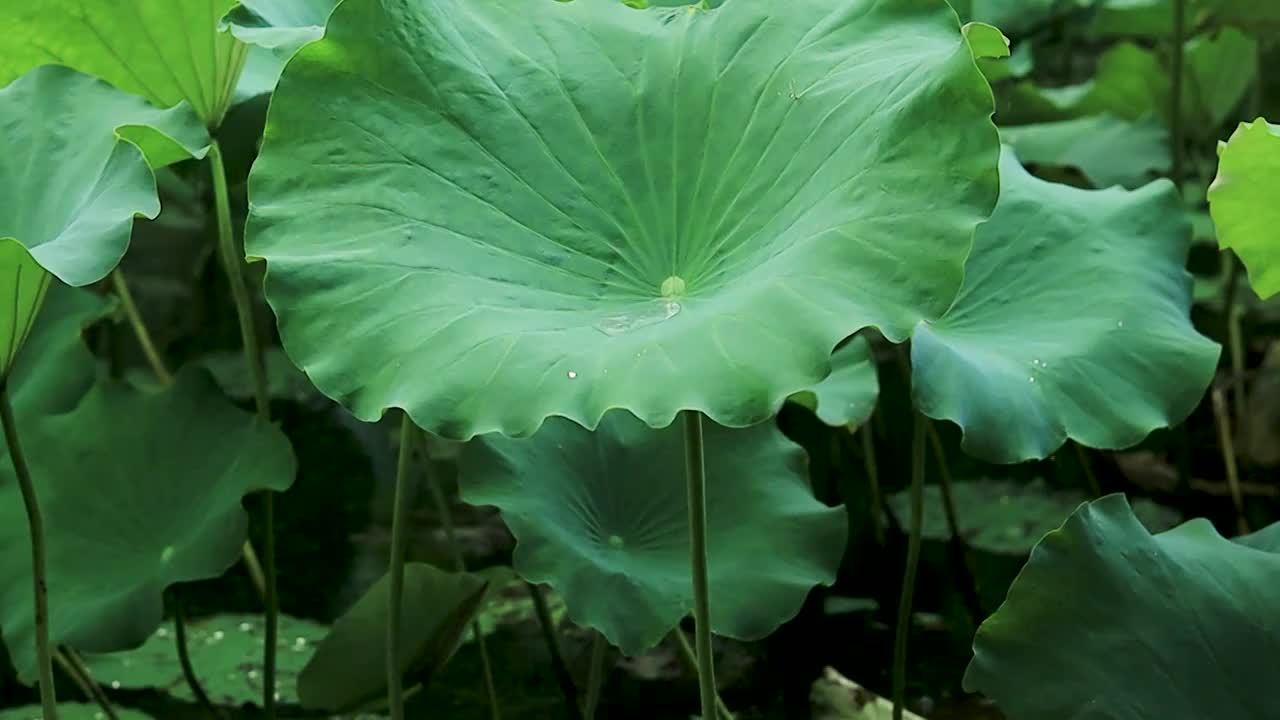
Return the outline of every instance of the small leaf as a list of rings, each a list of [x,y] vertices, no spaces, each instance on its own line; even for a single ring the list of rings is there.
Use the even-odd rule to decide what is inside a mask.
[[[864,336],[856,336],[833,353],[831,374],[811,389],[793,394],[789,400],[812,410],[822,422],[830,426],[839,427],[862,424],[874,410],[879,392],[879,386],[875,364],[869,344]]]
[[[326,22],[339,0],[240,0],[221,21],[220,26],[243,42],[263,48],[283,50],[291,54],[304,45],[322,37]]]
[[[466,447],[460,459],[459,482],[467,503],[498,506],[517,541],[514,566],[525,579],[550,585],[564,597],[570,619],[597,629],[627,654],[639,654],[652,647],[692,611],[683,439],[681,425],[653,430],[627,412],[617,411],[607,414],[594,434],[564,418],[551,418],[532,439],[517,440],[494,435],[482,436]],[[845,545],[846,512],[817,502],[809,487],[805,453],[769,423],[738,430],[705,423],[712,627],[719,634],[746,640],[761,639],[796,614],[813,585],[832,583]]]
[[[971,22],[963,25],[962,30],[976,59],[988,58],[995,59],[1010,57],[1010,40],[996,27],[982,22]]]
[[[929,417],[954,421],[964,432],[962,448],[986,461],[1008,463],[1049,456],[1070,437],[1090,447],[1117,449],[1135,445],[1155,429],[1178,423],[1198,404],[1216,369],[1220,347],[1198,333],[1190,321],[1191,279],[1185,268],[1191,230],[1171,182],[1161,180],[1134,191],[1115,189],[1089,191],[1042,181],[1028,174],[1009,150],[1002,159],[1002,195],[992,218],[979,228],[966,268],[965,285],[951,309],[936,323],[921,323],[912,339],[913,391],[917,406]]]
[[[162,619],[162,591],[172,583],[218,577],[237,561],[249,527],[241,498],[255,490],[287,490],[295,473],[295,463],[284,435],[223,401],[213,382],[197,370],[180,372],[175,385],[163,392],[145,394],[105,380],[95,385],[73,411],[48,418],[17,417],[46,522],[51,641],[89,652],[110,652],[141,644]],[[22,679],[30,681],[35,674],[31,587],[30,545],[17,486],[7,462],[0,465],[0,628]]]
[[[1275,526],[1252,538],[1253,547],[1223,539],[1206,519],[1196,519],[1154,537],[1140,524],[1122,495],[1111,495],[1083,506],[1038,544],[1000,609],[981,626],[974,643],[974,657],[964,677],[964,688],[991,696],[1011,720],[1070,720],[1087,717],[1098,720],[1244,718],[1280,718],[1280,696],[1273,692],[1280,677],[1280,635],[1275,630],[1280,617],[1280,535]]]
[[[384,575],[336,622],[298,678],[298,691],[304,707],[339,712],[360,708],[386,695],[386,623],[390,577]],[[409,680],[422,681],[446,663],[456,650],[486,595],[487,581],[477,575],[444,571],[424,563],[407,563],[405,569],[400,666]]]
[[[160,210],[153,171],[139,142],[157,154],[149,159],[158,164],[175,156],[202,157],[209,139],[206,131],[187,106],[161,110],[86,75],[53,65],[37,68],[0,91],[0,179],[0,240],[12,238],[25,247],[39,265],[68,285],[81,286],[103,279],[117,264],[127,249],[135,216],[155,218]]]
[[[1134,122],[1106,115],[1093,115],[1071,120],[1007,127],[1001,129],[1002,140],[1013,149],[1022,161],[1042,166],[1078,168],[1094,187],[1103,188],[1116,185],[1134,189],[1168,170],[1170,163],[1169,132],[1160,124],[1151,120]]]
[[[1248,270],[1251,285],[1261,298],[1268,298],[1280,291],[1280,127],[1260,120],[1250,123],[1243,123],[1219,151],[1220,161],[1217,177],[1208,190],[1208,198],[1220,245],[1235,250]]]

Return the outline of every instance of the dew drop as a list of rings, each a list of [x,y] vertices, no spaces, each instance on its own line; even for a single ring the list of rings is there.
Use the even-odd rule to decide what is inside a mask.
[[[571,370],[567,372],[567,377],[570,379],[576,379],[577,377],[577,372],[572,370]]]
[[[113,690],[114,689],[120,689],[121,685],[120,681],[112,681],[110,684]]]
[[[247,673],[247,678],[250,680],[256,680],[258,676],[257,670],[249,670]]]
[[[681,303],[671,300],[660,300],[655,302],[648,302],[631,311],[609,315],[593,326],[601,332],[610,336],[618,336],[671,319],[680,313],[682,309]]]
[[[1116,325],[1119,329],[1124,327],[1124,322],[1125,321],[1121,320],[1117,321]]]
[[[157,629],[155,633],[156,637],[165,637],[169,634],[167,628],[162,627]]]
[[[239,629],[243,632],[250,632],[253,626],[248,622],[243,622],[239,624]]]
[[[1036,381],[1034,376],[1030,376],[1029,378],[1028,376],[1028,381],[1031,383],[1035,383]]]
[[[212,635],[212,641],[216,642],[221,640],[225,637],[225,633],[221,630],[216,630]]]

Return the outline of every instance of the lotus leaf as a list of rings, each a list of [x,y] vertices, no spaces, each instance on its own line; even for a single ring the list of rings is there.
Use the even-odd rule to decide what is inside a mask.
[[[5,27],[8,41],[0,61],[0,86],[38,66],[51,63],[67,66],[102,79],[121,90],[147,98],[153,105],[169,108],[186,100],[205,124],[216,128],[228,107],[248,48],[229,34],[217,32],[218,22],[235,0],[26,0],[0,4],[0,26]]]
[[[597,629],[627,654],[640,654],[662,640],[693,608],[683,467],[683,433],[678,425],[655,430],[622,410],[607,414],[594,434],[564,418],[550,418],[533,438],[515,439],[486,434],[466,446],[459,462],[459,483],[467,503],[498,506],[516,539],[515,569],[528,580],[549,585],[562,595],[571,620]],[[783,436],[771,422],[741,430],[708,424],[705,428],[711,621],[714,632],[739,639],[761,639],[796,614],[813,585],[833,583],[846,540],[846,512],[818,503],[809,488],[804,451]]]
[[[1002,195],[992,219],[979,229],[966,269],[965,285],[952,308],[938,322],[920,324],[912,339],[913,390],[918,406],[927,416],[955,421],[964,432],[963,449],[987,461],[1008,463],[1049,456],[1069,437],[1091,447],[1118,449],[1136,444],[1154,429],[1180,422],[1198,404],[1216,369],[1220,347],[1197,332],[1190,322],[1191,278],[1184,268],[1191,232],[1173,185],[1164,179],[1132,192],[1120,189],[1089,191],[1042,181],[1027,173],[1010,150],[1002,157]]]
[[[263,150],[251,176],[248,254],[268,260],[267,295],[277,314],[285,350],[322,390],[367,421],[402,406],[418,425],[462,440],[483,432],[528,435],[553,414],[593,427],[610,408],[626,408],[654,427],[669,424],[680,409],[700,410],[722,425],[744,426],[769,418],[789,394],[813,386],[828,374],[834,345],[868,324],[901,341],[918,321],[938,317],[953,299],[974,226],[988,213],[997,192],[991,98],[949,6],[935,1],[731,0],[717,9],[634,9],[614,0],[549,3],[532,14],[525,0],[378,0],[340,4],[322,39],[303,48],[287,66],[270,109]]]
[[[200,370],[180,372],[175,385],[163,392],[143,393],[108,381],[95,384],[72,412],[50,417],[17,417],[46,522],[51,639],[88,652],[112,652],[141,644],[162,620],[162,589],[173,583],[219,576],[237,561],[249,525],[240,499],[261,489],[286,490],[292,481],[295,464],[287,441],[278,430],[225,403],[212,381]],[[30,547],[17,486],[7,462],[0,467],[0,627],[21,677],[29,681],[35,673],[32,615]]]
[[[259,47],[295,51],[302,46],[323,36],[326,21],[339,0],[240,0],[225,17],[222,24],[239,40]]]
[[[825,379],[810,389],[791,395],[790,400],[811,409],[824,424],[838,427],[862,424],[873,413],[879,393],[879,384],[874,361],[869,344],[863,336],[857,336],[835,351],[832,358],[832,372]]]
[[[965,675],[965,688],[993,697],[1011,720],[1064,720],[1087,717],[1099,720],[1235,718],[1280,717],[1280,698],[1273,690],[1280,678],[1280,635],[1275,632],[1280,615],[1280,533],[1273,528],[1252,538],[1252,546],[1223,539],[1206,519],[1194,520],[1154,536],[1143,527],[1121,495],[1111,495],[1083,506],[1038,544],[1000,609],[980,627],[974,645],[974,658]]]
[[[39,265],[65,283],[80,286],[100,280],[114,268],[127,249],[135,216],[155,218],[160,209],[151,162],[158,165],[179,157],[203,156],[209,136],[186,105],[163,111],[88,76],[61,66],[40,66],[0,91],[0,242],[10,237],[25,247]]]
[[[25,247],[11,238],[0,239],[0,285],[11,290],[0,293],[0,387],[3,387],[19,351],[27,339],[48,289],[51,277],[31,256]]]
[[[1235,250],[1248,270],[1250,282],[1256,292],[1265,299],[1280,291],[1280,127],[1260,120],[1242,124],[1220,150],[1220,163],[1217,176],[1207,193],[1220,245]]]
[[[1103,114],[1068,120],[1002,128],[1001,137],[1024,162],[1051,167],[1075,167],[1097,188],[1119,185],[1132,189],[1148,182],[1156,175],[1166,172],[1170,164],[1169,132],[1160,124],[1152,121],[1133,122]]]

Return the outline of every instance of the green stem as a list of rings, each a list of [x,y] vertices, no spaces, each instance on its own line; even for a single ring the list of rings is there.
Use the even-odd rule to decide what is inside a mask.
[[[39,676],[39,690],[45,720],[57,720],[57,705],[52,667],[52,654],[50,644],[47,593],[47,575],[45,555],[45,536],[43,520],[34,484],[17,433],[17,426],[7,390],[7,379],[0,379],[0,421],[11,461],[19,484],[27,515],[31,543],[35,638]]]
[[[402,677],[403,673],[399,663],[402,613],[402,598],[407,540],[407,528],[410,503],[409,495],[410,473],[416,428],[407,413],[402,414],[399,453],[393,504],[389,574],[388,612],[386,630],[386,666],[390,720],[405,720]]]
[[[98,683],[94,681],[91,674],[79,657],[71,648],[63,647],[54,651],[54,659],[86,696],[98,704],[107,720],[119,720],[112,703]]]
[[[680,651],[680,656],[690,671],[696,673],[698,669],[697,656],[687,637],[681,628],[677,626],[670,634],[675,640]],[[733,715],[717,693],[716,702],[717,711],[721,720],[735,720]]]
[[[244,254],[238,244],[232,224],[230,201],[225,167],[219,143],[216,139],[210,145],[209,156],[212,184],[214,188],[218,235],[218,246],[236,310],[244,356],[253,382],[255,405],[258,417],[265,424],[270,422],[269,396],[263,360],[262,348],[257,335],[252,298],[244,274]],[[278,626],[278,605],[275,558],[274,492],[262,491],[262,521],[264,537],[262,546],[263,592],[266,607],[264,627],[263,690],[264,718],[274,720],[276,713],[275,681]]]
[[[1102,496],[1101,488],[1096,476],[1093,471],[1086,452],[1085,448],[1077,442],[1072,441],[1078,460],[1092,496],[1096,499]]]
[[[703,437],[702,414],[697,411],[685,410],[683,415],[686,457],[686,476],[692,582],[694,598],[695,637],[701,705],[701,717],[708,720],[715,717],[716,688],[710,619],[710,596],[708,564],[705,459]]]
[[[915,582],[922,541],[924,476],[926,459],[925,448],[928,420],[917,412],[913,429],[910,497],[911,507],[911,521],[906,564],[896,622],[893,667],[893,720],[902,720],[905,704],[907,649]]]
[[[608,644],[602,633],[595,631],[593,635],[586,697],[583,715],[586,720],[594,720],[596,712],[602,692],[604,677],[604,662]]]
[[[173,601],[175,637],[175,643],[182,674],[193,695],[209,716],[214,720],[223,720],[222,714],[214,704],[201,684],[195,671],[189,654],[186,631],[186,621],[184,609],[180,600],[174,594]]]
[[[960,545],[966,545],[958,521],[958,514],[954,498],[952,479],[951,473],[939,435],[934,424],[926,418],[925,421],[929,439],[939,471],[940,487],[945,518],[951,535]]]
[[[869,421],[855,431],[851,425],[849,431],[859,433],[862,446],[866,474],[868,479],[870,498],[870,509],[874,536],[877,545],[883,547],[886,542],[885,522],[883,516],[883,499],[879,480],[874,441],[872,434],[872,425]]]
[[[460,573],[466,572],[466,566],[461,547],[456,538],[452,516],[448,501],[431,470],[430,459],[427,448],[425,432],[415,433],[416,444],[426,484],[436,507],[451,555],[455,570]],[[471,631],[476,641],[482,667],[482,676],[488,697],[492,720],[500,720],[501,712],[496,685],[486,641],[478,620],[472,622]]]
[[[565,700],[570,717],[574,720],[582,720],[582,711],[578,703],[577,690],[571,674],[565,661],[556,634],[556,629],[544,596],[538,586],[525,582],[526,587],[531,598],[544,642],[551,657],[553,671]]]
[[[1172,154],[1170,177],[1180,190],[1184,171],[1184,126],[1182,112],[1184,89],[1184,76],[1186,28],[1186,0],[1173,0],[1172,6],[1173,18],[1171,74],[1171,104],[1170,113]]]
[[[137,307],[122,270],[118,268],[110,274],[113,290],[119,301],[127,319],[146,359],[160,383],[166,386],[173,382],[173,377],[167,368]]]
[[[1225,399],[1219,388],[1215,387],[1211,391],[1211,402],[1229,489],[1231,493],[1237,516],[1238,533],[1246,534],[1250,531],[1244,509],[1243,495],[1240,483],[1230,422]]]

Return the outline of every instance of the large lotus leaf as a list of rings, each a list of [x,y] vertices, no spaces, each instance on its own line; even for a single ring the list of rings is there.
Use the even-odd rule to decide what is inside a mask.
[[[0,57],[0,86],[38,66],[51,63],[67,66],[103,79],[121,90],[144,97],[159,107],[170,107],[186,101],[209,127],[218,126],[229,104],[248,47],[229,34],[217,32],[218,22],[235,0],[26,0],[0,4],[0,24],[6,31],[5,51]]]
[[[230,706],[260,704],[263,696],[262,668],[264,633],[262,615],[240,615],[230,614],[199,619],[187,622],[187,645],[192,664],[212,702]],[[155,689],[185,700],[195,700],[177,659],[175,640],[171,624],[156,629],[140,647],[116,653],[84,656],[85,663],[99,682],[114,689]],[[297,703],[297,677],[328,629],[323,625],[281,614],[278,625],[276,687],[280,702]]]
[[[95,704],[79,704],[68,703],[59,705],[57,710],[59,720],[102,720],[106,717],[99,706]],[[0,720],[42,720],[43,716],[42,708],[38,706],[30,706],[0,711]],[[117,720],[152,720],[152,716],[130,709],[115,708]]]
[[[180,372],[175,385],[161,393],[142,393],[109,381],[96,384],[72,412],[20,424],[46,522],[51,639],[90,652],[109,652],[140,645],[162,620],[162,589],[173,583],[219,576],[237,561],[249,524],[240,499],[260,489],[285,490],[292,482],[295,463],[284,435],[223,401],[215,385],[200,370]],[[7,466],[0,466],[0,627],[22,678],[30,680],[35,674],[29,542],[17,486]]]
[[[997,555],[1025,556],[1044,535],[1058,528],[1067,517],[1088,499],[1082,491],[1051,488],[1041,479],[1026,483],[1003,480],[980,479],[951,483],[959,533],[968,547]],[[925,496],[925,510],[922,534],[926,540],[946,542],[953,538],[946,517],[940,485],[927,485]],[[1145,527],[1157,532],[1169,529],[1182,520],[1179,513],[1145,498],[1134,500],[1134,511]],[[903,491],[887,497],[887,507],[902,527],[909,521],[910,492]]]
[[[1053,167],[1076,167],[1096,187],[1119,185],[1132,188],[1150,181],[1154,176],[1167,171],[1170,163],[1169,133],[1161,124],[1153,121],[1133,122],[1107,115],[1094,115],[1077,119],[1001,128],[1002,141],[1011,147],[1024,162]]]
[[[1174,187],[1163,179],[1133,192],[1115,188],[1093,192],[1039,180],[1025,171],[1011,151],[1002,157],[1002,195],[992,219],[979,229],[966,269],[965,285],[951,310],[936,323],[921,323],[912,339],[914,396],[922,412],[931,417],[956,422],[964,432],[963,449],[983,459],[1004,464],[1048,456],[1070,437],[1089,447],[1123,448],[1141,441],[1151,430],[1179,422],[1197,405],[1216,368],[1220,347],[1197,333],[1190,321],[1191,279],[1184,267],[1191,234]]]
[[[467,503],[498,506],[517,541],[513,565],[525,579],[552,586],[563,596],[569,616],[578,623],[596,628],[627,654],[638,654],[653,647],[692,610],[682,425],[653,430],[625,411],[607,413],[594,434],[563,418],[550,418],[533,438],[516,440],[496,435],[481,436],[466,447],[460,459],[459,482]],[[804,451],[784,437],[772,422],[733,430],[709,423],[705,430],[712,630],[737,639],[760,639],[795,615],[813,585],[833,583],[845,544],[846,512],[820,504],[810,492]]]
[[[1280,632],[1280,533],[1270,533],[1267,547],[1251,547],[1221,538],[1207,520],[1197,519],[1153,537],[1138,521],[1121,495],[1111,495],[1081,507],[1060,527],[1042,540],[1009,591],[1005,604],[979,628],[964,686],[994,698],[1010,720],[1138,720],[1200,720],[1204,718],[1280,718],[1280,696],[1273,691],[1280,680]]]
[[[285,349],[321,390],[367,420],[400,405],[422,426],[454,439],[492,431],[528,435],[553,413],[593,427],[610,408],[627,408],[654,426],[668,425],[680,408],[699,409],[721,424],[743,426],[769,417],[787,396],[824,378],[835,343],[869,324],[900,341],[915,322],[941,314],[954,296],[973,227],[990,208],[996,179],[991,97],[949,7],[938,1],[732,0],[717,9],[631,9],[616,0],[578,0],[530,7],[524,0],[381,0],[340,4],[322,39],[303,48],[288,65],[271,106],[264,147],[252,174],[248,253],[268,260],[267,294],[279,318]]]
[[[360,707],[386,695],[387,612],[390,589],[389,577],[384,575],[336,622],[298,678],[298,689],[304,705],[309,708],[342,711]],[[430,676],[451,658],[479,609],[488,587],[487,581],[478,575],[445,571],[424,563],[409,563],[404,568],[402,631],[399,664],[407,676],[417,679]]]
[[[32,257],[25,247],[13,239],[3,238],[0,242],[0,286],[7,289],[0,292],[0,387],[4,387],[4,382],[30,332],[47,292],[51,277]]]
[[[1271,125],[1260,119],[1254,122],[1242,124],[1220,150],[1218,174],[1208,191],[1209,202],[1220,245],[1235,250],[1247,268],[1251,285],[1258,294],[1265,299],[1280,291],[1280,125]]]
[[[155,218],[160,208],[153,171],[137,142],[156,139],[158,131],[171,139],[166,145],[146,143],[162,156],[151,158],[159,163],[176,152],[188,156],[202,155],[209,136],[186,105],[161,111],[140,98],[119,91],[93,78],[62,66],[40,66],[0,91],[0,241],[11,237],[28,249],[38,264],[67,284],[81,286],[100,280],[114,268],[127,249],[135,216]]]
[[[9,391],[18,423],[23,426],[43,416],[66,412],[74,408],[92,385],[95,375],[95,361],[82,339],[82,329],[109,314],[112,305],[89,291],[73,288],[54,282],[50,287],[25,344],[12,367],[9,382]],[[5,449],[0,445],[0,456],[5,456]]]
[[[794,394],[788,399],[812,410],[823,423],[837,427],[862,424],[873,412],[879,395],[879,385],[876,366],[869,344],[864,336],[856,336],[833,353],[831,374],[810,389]]]

